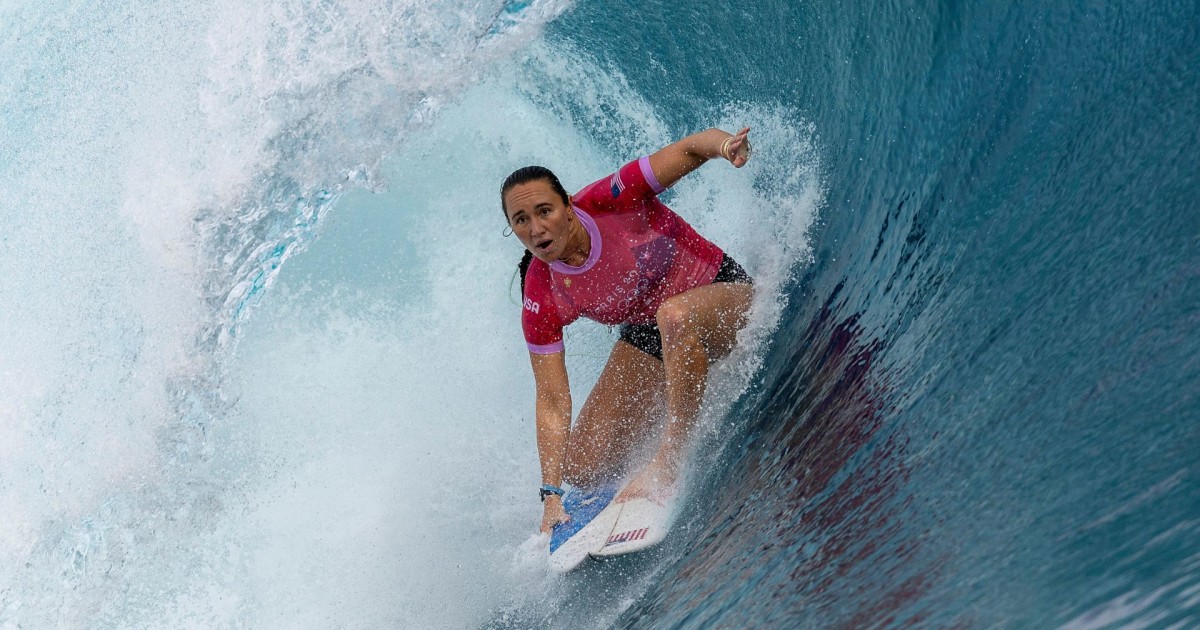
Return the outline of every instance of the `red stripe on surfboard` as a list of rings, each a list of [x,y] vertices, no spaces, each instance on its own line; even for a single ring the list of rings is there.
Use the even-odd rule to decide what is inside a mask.
[[[609,537],[605,544],[605,546],[644,539],[648,532],[648,528],[642,528],[637,530],[632,530],[613,535]]]
[[[636,540],[644,539],[648,532],[648,528],[642,528],[637,530],[632,530],[613,535],[608,538],[604,546],[615,544],[619,544]]]

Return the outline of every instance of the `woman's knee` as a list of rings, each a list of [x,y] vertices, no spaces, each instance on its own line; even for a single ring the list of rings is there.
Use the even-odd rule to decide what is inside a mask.
[[[694,341],[701,343],[709,353],[719,357],[725,355],[732,345],[738,330],[745,326],[752,296],[752,287],[727,283],[698,288],[665,301],[656,313],[656,321],[663,339],[664,348],[685,346]]]
[[[693,332],[692,312],[684,297],[678,296],[664,302],[658,309],[656,313],[656,323],[664,340],[676,339],[689,332]]]

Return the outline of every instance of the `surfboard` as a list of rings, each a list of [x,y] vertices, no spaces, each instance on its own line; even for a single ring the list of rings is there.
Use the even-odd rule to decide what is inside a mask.
[[[676,511],[675,504],[678,493],[674,490],[652,498],[640,498],[617,504],[620,510],[613,528],[601,546],[589,554],[593,557],[600,559],[641,551],[657,545],[665,539],[672,525]]]
[[[570,488],[563,498],[564,509],[571,518],[568,522],[557,525],[552,529],[549,550],[549,568],[556,573],[567,573],[588,559],[590,553],[602,547],[611,533],[621,511],[620,504],[610,503],[621,487],[615,483],[595,489]]]
[[[622,486],[615,484],[594,490],[571,489],[563,499],[564,510],[571,516],[571,521],[555,526],[551,534],[549,568],[558,574],[572,571],[589,558],[603,559],[644,550],[664,540],[673,522],[676,490],[664,493],[652,499],[641,498],[621,503],[612,503],[613,499]]]

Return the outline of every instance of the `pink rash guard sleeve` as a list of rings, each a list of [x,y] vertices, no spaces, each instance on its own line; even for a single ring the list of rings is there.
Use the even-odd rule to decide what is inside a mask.
[[[548,267],[540,261],[535,259],[530,266],[526,275],[522,316],[522,324],[525,338],[529,351],[536,354],[553,354],[564,350],[563,337],[564,324],[559,316],[554,297],[551,292]]]
[[[588,208],[593,214],[607,212],[618,212],[644,209],[643,203],[652,199],[665,190],[658,181],[651,168],[648,157],[644,156],[639,159],[627,163],[616,172],[585,187],[575,195],[575,204],[581,207]]]

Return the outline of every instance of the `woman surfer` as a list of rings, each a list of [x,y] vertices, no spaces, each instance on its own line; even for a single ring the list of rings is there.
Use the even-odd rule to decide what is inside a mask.
[[[656,198],[658,194],[712,158],[721,157],[740,168],[750,158],[749,127],[733,135],[715,128],[691,135],[637,161],[569,196],[551,170],[531,165],[513,172],[502,185],[501,200],[508,224],[528,250],[521,264],[523,295],[523,327],[535,378],[537,442],[542,472],[544,508],[542,532],[568,519],[560,499],[562,481],[584,486],[611,481],[621,474],[632,447],[643,442],[654,423],[653,412],[665,394],[667,420],[656,453],[614,501],[651,497],[675,484],[704,391],[710,362],[728,354],[746,320],[752,296],[751,279],[739,265]],[[572,429],[572,405],[563,347],[563,327],[581,316],[609,325],[620,325],[621,335]]]

